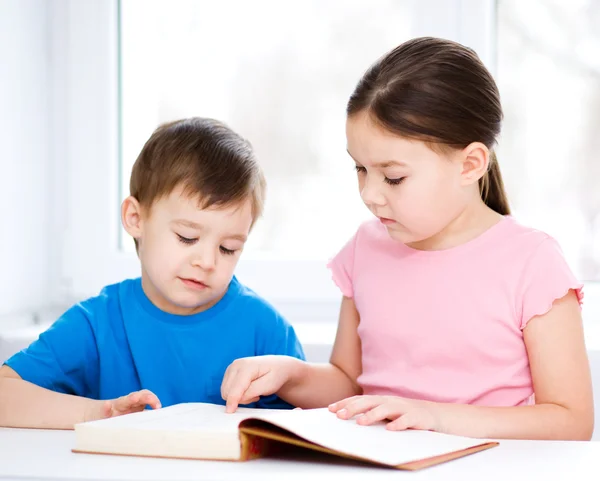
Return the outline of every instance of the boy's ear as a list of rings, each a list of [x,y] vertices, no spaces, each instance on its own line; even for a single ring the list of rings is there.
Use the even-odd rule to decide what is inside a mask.
[[[142,235],[143,227],[141,207],[138,201],[134,197],[130,196],[123,201],[121,208],[121,216],[122,224],[128,234],[135,239],[139,239]]]
[[[469,185],[477,182],[484,176],[488,169],[489,163],[489,150],[482,142],[473,142],[461,151],[462,169],[462,173],[461,173],[464,185]]]

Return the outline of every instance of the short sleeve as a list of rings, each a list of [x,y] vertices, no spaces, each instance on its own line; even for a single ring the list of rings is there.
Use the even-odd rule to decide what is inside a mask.
[[[261,332],[257,343],[258,347],[257,355],[284,355],[298,358],[305,361],[304,351],[294,329],[289,322],[274,310],[274,321],[268,328],[269,332],[265,332],[266,324],[263,328],[263,332]]]
[[[520,310],[520,326],[522,330],[533,317],[545,314],[551,310],[554,301],[563,297],[572,289],[576,294],[581,306],[583,299],[583,284],[579,282],[567,263],[560,247],[552,237],[546,237],[541,243],[527,264],[523,273],[518,306]]]
[[[8,359],[5,364],[12,368],[22,379],[42,387],[58,392],[88,397],[92,397],[98,383],[98,353],[94,334],[86,316],[85,310],[80,306],[74,306],[59,318],[49,329],[44,332],[28,347]]]
[[[357,234],[355,234],[338,253],[338,254],[331,259],[327,266],[331,270],[332,278],[334,282],[342,292],[343,296],[351,298],[354,296],[353,281],[353,275],[354,263],[356,240]]]

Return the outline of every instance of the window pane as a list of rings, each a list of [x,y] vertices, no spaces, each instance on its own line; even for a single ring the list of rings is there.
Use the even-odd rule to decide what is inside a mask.
[[[600,118],[600,0],[583,0],[563,2],[537,0],[533,1],[500,0],[498,6],[498,77],[505,113],[505,120],[499,151],[499,157],[507,182],[515,213],[520,219],[548,232],[559,240],[568,259],[579,276],[587,280],[600,280],[600,138],[598,132]]]
[[[340,248],[361,221],[370,215],[360,201],[356,185],[354,165],[346,153],[345,136],[345,104],[355,84],[369,64],[386,51],[411,37],[413,0],[348,1],[344,0],[285,2],[272,0],[248,1],[223,1],[121,0],[122,115],[122,194],[127,195],[131,167],[145,140],[159,123],[187,116],[208,116],[224,120],[253,143],[268,179],[268,195],[265,213],[249,240],[245,256],[258,256],[322,258]],[[131,250],[134,243],[125,235],[123,248]]]

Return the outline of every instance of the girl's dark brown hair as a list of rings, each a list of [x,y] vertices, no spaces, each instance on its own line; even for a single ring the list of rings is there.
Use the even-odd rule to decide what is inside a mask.
[[[510,215],[510,210],[499,166],[493,149],[500,130],[503,116],[498,89],[492,76],[472,49],[451,41],[428,36],[407,41],[385,55],[369,68],[357,85],[347,104],[348,117],[367,110],[377,123],[387,130],[405,137],[420,140],[441,148],[461,149],[476,141],[485,144],[491,152],[488,171],[479,181],[480,192],[483,200],[490,208],[502,215]]]

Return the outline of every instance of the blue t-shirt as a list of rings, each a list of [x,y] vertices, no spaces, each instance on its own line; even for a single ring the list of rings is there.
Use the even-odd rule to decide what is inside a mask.
[[[166,313],[153,305],[143,292],[140,279],[128,280],[104,288],[100,294],[72,307],[31,345],[5,362],[24,379],[49,390],[96,399],[111,399],[142,389],[148,389],[157,395],[163,406],[186,402],[205,402],[225,404],[219,391],[227,365],[239,358],[271,354],[287,355],[304,359],[303,351],[293,329],[271,305],[243,285],[234,276],[224,297],[214,307],[194,315],[183,316]],[[266,396],[249,407],[290,408],[289,404],[274,396]]]

